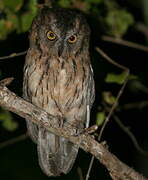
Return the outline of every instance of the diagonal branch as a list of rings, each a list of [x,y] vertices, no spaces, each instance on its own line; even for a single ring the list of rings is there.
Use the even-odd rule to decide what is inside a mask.
[[[17,53],[13,53],[9,55],[0,57],[0,60],[8,59],[20,56],[25,55],[27,52],[27,50],[22,52]]]
[[[32,121],[37,124],[44,127],[45,128],[51,132],[59,136],[62,136],[66,138],[73,143],[77,144],[81,148],[85,151],[90,153],[98,159],[108,170],[113,180],[123,180],[127,179],[134,180],[146,180],[146,178],[145,178],[134,170],[122,162],[115,156],[108,151],[104,146],[96,141],[89,135],[85,133],[78,136],[74,136],[73,134],[75,134],[76,130],[75,128],[65,127],[61,128],[60,123],[63,120],[59,117],[56,117],[49,114],[39,108],[17,96],[13,93],[6,87],[4,85],[0,84],[0,106],[1,106],[6,109],[17,114],[22,117]]]
[[[143,51],[148,52],[148,47],[140,44],[138,44],[134,42],[127,41],[122,39],[116,38],[109,36],[105,36],[105,35],[100,38],[104,41],[113,43],[125,46],[136,49]]]

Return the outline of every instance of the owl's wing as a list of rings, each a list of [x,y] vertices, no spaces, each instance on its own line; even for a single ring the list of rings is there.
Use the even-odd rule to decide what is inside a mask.
[[[26,119],[27,129],[28,133],[30,137],[34,143],[37,143],[38,137],[38,126],[29,120]]]
[[[30,136],[33,141],[33,142],[37,143],[38,137],[38,126],[34,123],[29,120],[26,119],[27,128],[29,136]],[[28,74],[26,70],[24,73],[23,89],[23,97],[26,101],[31,102],[31,97],[28,86]],[[26,66],[24,66],[24,69],[26,69]]]
[[[94,102],[95,98],[95,85],[93,75],[93,70],[91,64],[90,66],[90,73],[88,85],[89,92],[88,95],[88,99],[87,97],[88,101],[89,106],[90,104],[90,110]]]
[[[40,127],[39,129],[38,142],[38,148],[39,162],[40,166],[45,174],[49,176],[58,176],[62,174],[60,173],[64,173],[65,174],[69,172],[72,167],[77,155],[78,151],[78,146],[66,140],[65,138],[57,136],[51,133],[44,129],[45,128]]]
[[[90,72],[88,80],[88,86],[87,101],[87,105],[86,109],[87,107],[86,112],[86,121],[85,128],[88,128],[89,127],[90,119],[90,113],[93,103],[95,99],[95,86],[93,76],[93,70],[90,64]]]

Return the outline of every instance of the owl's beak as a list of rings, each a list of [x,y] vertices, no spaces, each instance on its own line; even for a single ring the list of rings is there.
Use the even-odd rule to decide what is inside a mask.
[[[59,47],[58,45],[58,56],[60,57],[62,55],[64,48],[64,47],[63,43],[60,43]]]

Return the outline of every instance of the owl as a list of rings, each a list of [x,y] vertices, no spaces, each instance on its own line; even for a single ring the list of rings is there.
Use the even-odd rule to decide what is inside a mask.
[[[78,135],[89,123],[89,113],[94,100],[94,86],[93,73],[90,60],[89,49],[89,45],[90,29],[83,15],[75,10],[56,8],[50,8],[45,6],[40,9],[38,14],[33,21],[29,37],[30,45],[26,58],[24,68],[23,97],[28,101],[44,110],[54,116],[59,116],[63,119],[60,123],[62,127],[76,128]],[[60,137],[47,131],[44,127],[37,125],[26,119],[28,132],[31,138],[37,145],[39,164],[44,173],[49,176],[59,176],[68,173],[72,167],[74,163],[79,149],[78,145],[73,144],[63,137]]]

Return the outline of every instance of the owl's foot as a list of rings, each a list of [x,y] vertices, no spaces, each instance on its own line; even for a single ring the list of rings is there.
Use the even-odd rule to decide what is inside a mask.
[[[98,126],[97,125],[93,125],[93,126],[86,128],[83,130],[82,134],[91,134],[95,132],[98,128]]]
[[[59,127],[59,128],[63,128],[66,121],[66,119],[64,118],[60,118]]]
[[[82,129],[77,128],[79,129],[75,129],[75,132],[73,136],[78,136],[84,134],[91,134],[95,132],[98,128],[98,126],[96,125],[94,125],[88,128]]]

